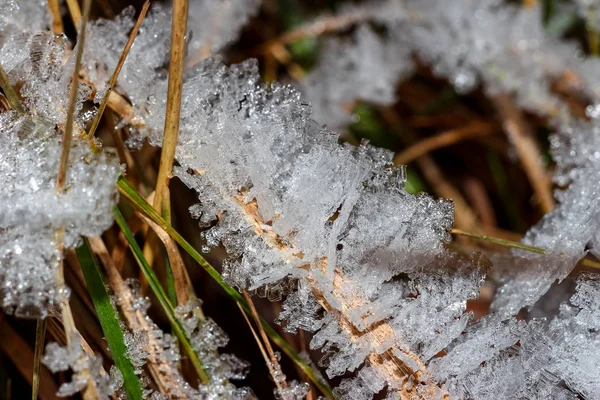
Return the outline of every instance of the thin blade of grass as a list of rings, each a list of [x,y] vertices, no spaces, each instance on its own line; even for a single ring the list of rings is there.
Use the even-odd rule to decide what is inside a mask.
[[[38,319],[36,325],[36,336],[35,340],[34,361],[33,373],[32,386],[32,400],[37,400],[39,392],[40,374],[40,365],[44,346],[47,322],[46,319]]]
[[[253,326],[246,313],[240,304],[236,303],[248,326],[254,338],[256,343],[268,369],[271,376],[276,386],[277,392],[281,398],[282,389],[280,384],[280,380],[277,376],[276,372],[274,371],[273,364],[266,352],[264,347]]]
[[[125,178],[120,177],[117,185],[120,192],[125,197],[144,215],[150,219],[170,235],[225,291],[229,295],[248,313],[251,313],[249,305],[240,293],[225,282],[217,270],[203,258],[201,254],[188,242],[168,223],[159,215],[129,183]],[[308,377],[319,389],[327,398],[333,399],[333,394],[328,384],[306,362],[261,316],[260,323],[268,336]]]
[[[538,254],[544,254],[548,253],[548,250],[541,248],[522,244],[522,243],[512,241],[500,238],[477,234],[463,231],[459,229],[452,229],[451,233],[458,235],[467,237],[496,244],[507,247],[514,248],[527,251]],[[582,265],[591,268],[600,269],[600,263],[595,261],[583,258],[578,262]]]
[[[21,113],[24,112],[21,102],[16,92],[10,83],[9,79],[6,73],[1,64],[0,65],[0,86],[3,90],[6,98],[11,108]]]
[[[76,251],[87,286],[92,301],[115,364],[123,376],[124,387],[129,399],[142,399],[142,387],[130,359],[127,355],[127,348],[125,344],[123,333],[119,324],[119,318],[111,303],[110,298],[95,258],[90,249],[87,238],[84,238],[84,242]]]
[[[104,95],[86,138],[92,138],[99,124],[108,102],[108,100],[120,73],[126,59],[149,8],[150,4],[149,0],[146,0],[135,24],[130,34],[127,42],[122,52],[111,78],[107,89]]]
[[[161,306],[165,312],[170,322],[174,332],[192,363],[199,377],[204,384],[209,382],[210,378],[199,357],[192,345],[181,322],[177,317],[174,309],[168,297],[144,256],[141,249],[135,240],[124,218],[119,209],[115,206],[114,211],[117,223],[123,232],[126,238],[139,266],[147,280],[150,287],[156,296]]]
[[[452,229],[451,233],[458,235],[472,238],[496,244],[507,247],[515,248],[539,254],[545,254],[546,250],[537,247],[525,245],[521,243],[499,238],[467,232],[459,229]]]

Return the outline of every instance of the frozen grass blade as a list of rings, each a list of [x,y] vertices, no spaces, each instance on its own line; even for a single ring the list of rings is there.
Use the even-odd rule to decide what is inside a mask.
[[[174,332],[193,365],[199,377],[204,384],[209,382],[210,378],[201,361],[194,349],[181,323],[177,317],[174,309],[168,297],[144,256],[141,250],[128,226],[124,217],[116,206],[114,209],[116,220],[129,244],[139,266],[167,316],[172,326]]]
[[[162,228],[166,232],[224,289],[226,293],[232,297],[244,310],[246,313],[250,314],[251,310],[248,303],[239,292],[224,282],[218,271],[204,259],[200,253],[188,242],[168,223],[157,213],[152,206],[145,201],[129,183],[125,178],[121,177],[118,182],[117,186],[121,194],[129,200],[140,212]],[[271,340],[299,367],[327,398],[333,398],[333,394],[329,386],[281,336],[260,316],[260,322],[264,330]],[[117,214],[117,222],[128,230],[124,219],[118,210],[114,210]],[[138,249],[137,243],[133,242]]]
[[[545,254],[546,250],[532,246],[525,245],[518,242],[515,242],[508,240],[494,237],[467,232],[459,229],[452,229],[451,233],[458,235],[472,238],[500,245],[502,246],[514,248],[531,252],[539,254]]]
[[[32,400],[37,400],[39,391],[40,375],[40,365],[42,357],[45,339],[46,330],[46,326],[47,322],[46,319],[38,319],[36,325],[36,339],[35,344],[33,373],[32,386]]]
[[[85,238],[83,243],[76,251],[81,268],[87,285],[88,291],[93,302],[96,312],[115,364],[122,374],[124,382],[124,387],[127,393],[129,399],[142,399],[142,388],[133,366],[127,355],[127,350],[121,328],[119,324],[119,318],[112,304],[95,258],[90,250],[87,238]]]
[[[86,137],[89,139],[93,137],[101,120],[109,99],[125,61],[149,8],[150,4],[149,0],[146,0],[135,24],[130,34],[127,42],[122,52],[119,60],[109,82],[108,88],[102,99],[101,103],[90,128],[89,132]]]
[[[499,238],[467,232],[463,231],[459,229],[453,229],[451,232],[454,234],[492,243],[503,246],[523,250],[534,253],[539,254],[546,254],[548,250],[538,247],[525,245],[521,243]],[[600,269],[600,263],[585,258],[580,260],[580,264],[587,267],[598,269]]]

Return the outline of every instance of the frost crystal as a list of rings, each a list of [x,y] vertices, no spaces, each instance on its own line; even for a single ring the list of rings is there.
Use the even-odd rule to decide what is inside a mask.
[[[61,137],[52,124],[39,117],[21,116],[13,112],[0,113],[0,173],[3,183],[3,189],[0,195],[0,285],[0,302],[2,306],[22,316],[45,316],[49,305],[57,302],[68,293],[66,288],[55,287],[55,271],[60,255],[57,249],[56,231],[64,228],[63,245],[68,248],[77,246],[81,235],[97,236],[112,224],[111,210],[117,199],[115,182],[121,170],[113,157],[106,153],[92,154],[87,143],[74,142],[70,152],[70,161],[64,193],[56,194],[56,177],[58,173],[61,150]]]
[[[383,105],[392,104],[395,99],[394,91],[397,83],[411,74],[414,68],[410,50],[402,36],[391,33],[381,37],[367,25],[361,25],[350,39],[330,39],[325,43],[320,62],[301,83],[301,88],[315,111],[312,118],[333,127],[341,127],[351,120],[347,110],[352,108],[352,102],[357,99]]]
[[[62,247],[69,248],[77,246],[82,235],[98,236],[112,224],[111,210],[117,201],[116,180],[121,171],[116,158],[107,153],[93,154],[87,142],[74,140],[71,148],[64,190],[56,194],[56,183],[62,146],[62,134],[56,126],[64,127],[75,51],[63,64],[68,44],[64,37],[36,31],[47,26],[38,22],[37,18],[47,18],[47,4],[43,1],[21,2],[17,3],[2,1],[0,7],[8,9],[1,19],[5,25],[0,36],[0,58],[11,82],[23,82],[20,92],[25,110],[23,114],[13,111],[0,111],[0,174],[3,184],[0,203],[0,306],[21,316],[44,317],[50,305],[55,304],[68,296],[68,289],[55,284],[55,269],[59,261],[57,232],[63,229]],[[87,85],[81,85],[76,110],[76,124],[85,122],[85,116],[80,109],[92,90]]]
[[[81,344],[78,334],[74,333],[71,338],[70,344],[62,348],[58,344],[53,342],[48,344],[42,362],[46,366],[54,373],[62,371],[72,370],[73,374],[70,382],[64,383],[60,386],[57,396],[62,397],[68,397],[84,390],[88,383],[89,378],[93,379],[99,395],[101,399],[109,399],[113,394],[117,390],[121,387],[123,380],[119,372],[115,373],[111,368],[111,375],[107,374],[102,368],[102,358],[99,356],[90,356],[84,353]]]

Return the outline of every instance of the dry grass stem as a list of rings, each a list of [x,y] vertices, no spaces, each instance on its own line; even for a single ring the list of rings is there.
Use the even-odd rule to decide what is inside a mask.
[[[394,164],[399,165],[405,165],[430,152],[444,147],[452,145],[464,140],[486,136],[495,133],[496,129],[494,125],[486,122],[474,121],[463,127],[446,131],[435,136],[426,138],[411,146],[396,155],[393,160]]]
[[[243,295],[247,302],[251,311],[252,316],[259,331],[265,348],[270,360],[266,360],[274,379],[278,389],[281,393],[281,387],[285,388],[288,386],[286,380],[281,378],[282,374],[280,365],[275,355],[269,339],[262,326],[259,315],[251,298],[246,291],[243,291]]]
[[[7,101],[10,106],[10,108],[22,113],[24,110],[18,95],[12,86],[8,77],[6,73],[1,64],[0,65],[0,86],[3,90]]]
[[[126,59],[148,10],[150,5],[149,0],[146,0],[132,30],[129,35],[128,40],[121,54],[117,64],[110,79],[107,90],[103,97],[99,108],[97,112],[87,135],[88,139],[93,137],[106,107],[109,98],[117,81],[120,72]]]
[[[174,240],[163,229],[148,218],[139,213],[137,215],[145,221],[150,227],[162,242],[167,252],[172,269],[175,288],[177,299],[177,303],[181,305],[187,303],[190,299],[192,291],[190,280],[178,247]]]
[[[268,369],[271,376],[276,386],[277,391],[281,397],[282,388],[276,372],[275,371],[273,365],[272,359],[270,360],[267,354],[263,345],[246,313],[242,307],[238,302],[237,305],[247,324],[254,338],[256,343]],[[260,325],[255,318],[255,323],[257,323],[259,327]],[[247,300],[250,304],[249,296]],[[244,291],[244,295],[247,296],[247,295]]]
[[[52,18],[52,32],[55,34],[61,34],[64,32],[64,28],[61,15],[60,8],[59,0],[48,0],[48,8]]]
[[[32,400],[37,400],[39,392],[40,376],[40,369],[42,356],[44,347],[46,330],[46,319],[39,319],[36,323],[36,335],[35,339],[34,362],[33,370],[32,387]]]
[[[520,110],[514,103],[511,97],[507,94],[501,94],[492,98],[503,124],[505,130],[510,140],[516,149],[526,174],[533,188],[543,213],[547,213],[553,209],[555,205],[552,189],[552,183],[548,173],[543,166],[540,155],[540,151],[535,139],[535,137]]]
[[[15,367],[23,377],[29,384],[33,385],[34,371],[34,351],[30,346],[4,318],[0,313],[0,325],[3,329],[0,329],[0,349],[12,362]],[[39,399],[44,400],[60,400],[56,395],[58,388],[52,375],[45,367],[39,368],[39,382],[40,386]]]
[[[78,0],[66,0],[67,7],[72,20],[74,27],[78,27],[79,23],[82,18],[82,15],[81,10],[78,3]]]
[[[187,20],[188,4],[187,0],[174,0],[173,6],[171,48],[169,68],[168,89],[168,94],[166,108],[166,116],[164,128],[164,136],[156,187],[156,193],[153,206],[162,216],[169,200],[168,185],[172,170],[179,129],[183,78],[185,50],[185,36],[187,32]]]

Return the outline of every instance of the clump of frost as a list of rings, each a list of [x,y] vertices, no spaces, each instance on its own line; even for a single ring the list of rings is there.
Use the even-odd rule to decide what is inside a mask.
[[[301,88],[307,99],[311,102],[314,112],[313,118],[334,128],[344,127],[351,119],[349,111],[353,108],[353,101],[359,99],[381,105],[389,105],[395,101],[395,88],[397,83],[411,75],[414,69],[410,48],[402,37],[394,32],[378,35],[367,23],[359,26],[350,39],[331,38],[326,41],[321,52],[321,58],[316,66],[300,83]]]
[[[7,111],[0,112],[0,176],[4,182],[0,196],[0,306],[20,316],[43,317],[47,315],[49,306],[59,303],[69,296],[68,288],[56,286],[55,271],[61,256],[59,247],[72,248],[78,246],[81,235],[98,236],[112,224],[112,209],[117,199],[116,180],[121,171],[116,157],[108,152],[93,153],[87,141],[74,140],[69,151],[69,164],[63,189],[57,194],[56,183],[62,146],[62,134],[56,127],[64,127],[75,54],[75,50],[68,56],[69,44],[65,37],[42,31],[48,24],[39,22],[37,18],[47,18],[47,2],[37,1],[1,2],[0,6],[6,12],[1,15],[0,58],[11,83],[22,82],[20,94],[25,112]],[[83,126],[89,115],[82,112],[83,102],[87,100],[92,89],[83,83],[79,88],[75,112],[75,126]],[[62,231],[62,240],[57,234]]]
[[[46,347],[45,353],[42,359],[42,363],[53,373],[72,370],[72,377],[70,382],[66,382],[61,385],[56,395],[60,397],[69,397],[84,391],[88,384],[88,379],[93,379],[97,392],[101,399],[109,399],[114,393],[120,389],[123,383],[123,378],[117,368],[111,368],[110,375],[105,372],[102,367],[102,358],[99,356],[90,356],[83,351],[78,334],[73,334],[69,344],[63,347],[54,342],[49,343]]]
[[[234,395],[238,389],[228,382],[229,379],[240,380],[245,378],[250,366],[247,362],[240,359],[231,354],[218,354],[217,349],[225,346],[230,341],[226,334],[212,319],[206,318],[201,314],[199,300],[195,299],[177,307],[175,311],[181,321],[194,348],[211,378],[211,382],[205,387],[199,387],[199,392],[207,396],[222,395]]]
[[[310,385],[305,382],[299,382],[295,380],[289,382],[288,387],[284,388],[280,390],[274,390],[274,395],[277,400],[302,400],[306,397],[310,390]]]
[[[128,280],[120,295],[128,298],[127,304],[122,302],[123,298],[117,298],[115,302],[126,309],[125,314],[141,316],[143,320],[143,325],[136,325],[137,330],[125,336],[128,353],[135,367],[140,369],[149,362],[159,366],[156,372],[161,376],[160,381],[167,385],[156,391],[146,388],[146,395],[156,400],[166,398],[183,398],[195,400],[222,399],[251,400],[255,399],[251,389],[245,387],[237,388],[228,380],[240,380],[246,378],[250,364],[230,354],[219,354],[216,349],[227,344],[228,339],[225,333],[210,319],[205,319],[200,308],[200,300],[193,300],[176,308],[176,313],[182,324],[211,380],[208,384],[192,385],[184,379],[179,370],[179,364],[182,358],[177,339],[161,330],[146,314],[150,306],[150,299],[141,296],[139,284],[136,280]]]
[[[261,4],[261,0],[229,0],[214,2],[216,1],[192,0],[189,4],[188,28],[191,32],[191,38],[188,47],[190,53],[199,52],[205,47],[209,49],[211,53],[217,53],[225,46],[237,38],[240,31],[258,11]]]
[[[32,31],[41,31],[47,29],[50,22],[47,2],[44,0],[29,0],[25,1],[9,0],[0,0],[0,31],[12,30],[13,29],[23,32]]]
[[[448,349],[446,355],[436,360],[430,370],[440,382],[445,382],[452,396],[459,398],[493,399],[498,398],[514,399],[527,398],[558,398],[562,399],[595,398],[597,389],[600,385],[600,380],[594,372],[599,366],[600,354],[597,350],[599,341],[600,313],[596,298],[600,291],[598,276],[585,274],[578,278],[576,291],[569,301],[561,305],[560,313],[550,321],[542,320],[533,320],[529,322],[509,320],[501,321],[493,314],[474,324]]]
[[[62,146],[60,134],[50,122],[42,118],[19,114],[13,111],[0,113],[0,173],[3,183],[3,189],[0,193],[0,306],[23,316],[45,316],[49,305],[56,303],[68,295],[68,289],[55,286],[55,271],[59,258],[57,231],[64,230],[62,245],[66,248],[76,247],[82,235],[95,236],[99,235],[112,224],[111,210],[117,199],[116,180],[121,171],[116,158],[105,152],[98,154],[92,153],[87,142],[74,141],[70,153],[70,163],[63,192],[56,194],[56,183]]]

